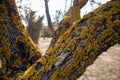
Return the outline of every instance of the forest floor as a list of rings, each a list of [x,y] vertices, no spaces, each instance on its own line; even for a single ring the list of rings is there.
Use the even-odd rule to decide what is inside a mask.
[[[87,68],[85,73],[78,79],[76,80],[120,80],[120,45],[116,45],[112,47],[105,52],[101,53],[103,54],[99,56],[94,63],[95,64],[93,64]],[[51,38],[45,38],[47,39],[40,38],[39,43],[39,45],[38,45],[42,53],[46,53],[45,52],[48,47],[51,40]]]

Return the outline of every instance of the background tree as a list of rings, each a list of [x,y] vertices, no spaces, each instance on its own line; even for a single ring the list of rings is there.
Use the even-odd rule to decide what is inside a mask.
[[[60,10],[56,10],[56,14],[54,18],[55,20],[55,25],[57,25],[57,27],[60,22],[60,20],[63,16],[63,12]]]
[[[19,13],[20,19],[21,17],[22,22],[26,28],[27,25],[28,27],[28,21],[27,17],[30,13],[32,11],[30,7],[31,3],[23,4],[23,0],[15,0],[16,2],[17,8]]]
[[[92,2],[94,5],[94,3],[99,5],[103,5],[99,2],[94,1],[96,0],[90,0],[92,6]]]
[[[40,36],[40,32],[42,28],[43,24],[42,26],[43,16],[41,17],[39,16],[35,21],[35,11],[32,11],[31,9],[31,11],[26,17],[28,23],[27,30],[27,31],[31,37],[33,41],[37,44],[38,44],[38,41]]]
[[[44,0],[45,4],[46,17],[47,17],[48,26],[52,34],[54,32],[54,28],[53,28],[50,15],[49,10],[48,4],[49,0]]]

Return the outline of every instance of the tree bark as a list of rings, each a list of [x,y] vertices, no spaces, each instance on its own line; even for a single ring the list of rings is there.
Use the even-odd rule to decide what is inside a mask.
[[[23,76],[19,77],[19,79],[25,80],[29,79],[32,80],[36,79],[43,80],[74,80],[80,77],[84,72],[86,68],[87,67],[92,64],[95,60],[101,53],[105,51],[110,47],[116,44],[116,43],[120,43],[120,2],[119,0],[115,0],[110,2],[109,2],[104,5],[103,5],[97,9],[93,12],[89,13],[88,15],[84,16],[84,18],[77,23],[72,25],[72,27],[68,28],[58,39],[56,43],[54,44],[54,48],[48,49],[47,53],[46,55],[42,57],[36,62],[27,70]],[[59,33],[59,28],[56,32],[58,31]]]
[[[54,33],[54,29],[52,25],[51,19],[49,11],[48,2],[48,0],[44,0],[45,4],[46,17],[47,17],[48,26],[52,34]]]
[[[15,79],[18,74],[21,74],[29,67],[39,58],[41,57],[41,54],[37,46],[33,43],[31,39],[26,32],[24,27],[21,22],[20,17],[19,18],[18,14],[14,0],[1,0],[0,3],[0,58],[1,62],[0,73],[0,80],[9,80],[14,78]]]
[[[37,47],[34,45],[24,29],[24,28],[18,16],[18,12],[17,12],[15,4],[13,0],[1,0],[0,3],[0,36],[0,59],[2,63],[2,67],[0,69],[0,79],[3,80],[14,80],[12,79],[21,80],[70,80],[74,80],[81,76],[85,70],[87,66],[91,65],[94,61],[102,52],[107,50],[110,47],[117,43],[120,43],[120,1],[118,0],[114,0],[105,4],[94,11],[85,16],[84,17],[83,19],[70,26],[58,39],[54,45],[54,48],[48,49],[47,54],[43,56],[40,59],[40,52],[39,52]],[[58,30],[55,32],[59,32],[59,28]],[[29,67],[28,69],[26,68]]]
[[[64,33],[68,28],[72,27],[73,24],[77,24],[75,23],[81,20],[80,14],[81,10],[81,9],[87,2],[89,0],[74,0],[73,2],[73,6],[70,7],[70,8],[66,13],[61,21],[58,26],[60,27],[56,30],[58,31],[54,31],[56,32],[54,33],[50,44],[48,50],[52,48],[54,48],[54,43],[55,45],[60,36],[64,34]]]

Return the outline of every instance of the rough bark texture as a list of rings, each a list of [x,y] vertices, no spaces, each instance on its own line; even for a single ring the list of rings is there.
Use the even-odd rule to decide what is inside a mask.
[[[17,13],[16,6],[14,0],[0,0],[0,58],[1,62],[0,73],[0,80],[9,80],[14,78],[15,79],[17,75],[22,73],[36,61],[41,55],[39,50],[35,44],[32,41],[26,32],[25,29],[22,24],[19,16],[18,15],[18,11]]]
[[[63,34],[59,36],[54,45],[53,44],[54,48],[49,48],[46,55],[40,58],[40,53],[38,49],[32,42],[21,23],[20,19],[18,16],[18,12],[17,12],[15,4],[13,0],[1,0],[0,3],[0,60],[2,64],[0,68],[0,80],[14,80],[12,79],[19,80],[74,80],[81,76],[85,70],[87,66],[88,66],[93,63],[96,58],[104,51],[108,49],[110,47],[117,43],[120,43],[120,1],[118,0],[113,0],[95,10],[95,11],[88,14],[88,15],[84,16],[84,18],[78,22],[76,20],[75,24],[71,23],[70,27],[66,29]],[[55,33],[60,32],[59,29]]]
[[[42,57],[29,68],[22,76],[18,77],[19,79],[26,80],[28,79],[33,80],[37,79],[42,80],[74,80],[81,76],[85,70],[87,66],[91,65],[94,61],[102,52],[107,50],[110,47],[117,43],[120,43],[120,1],[118,0],[111,0],[113,1],[106,3],[108,4],[103,5],[94,11],[85,16],[84,17],[80,22],[74,24],[69,28],[60,36],[59,35],[58,39],[54,45],[54,48],[49,48],[46,55]],[[59,32],[59,28],[56,32],[56,33]]]
[[[76,24],[76,22],[80,21],[81,17],[80,19],[80,9],[86,4],[88,0],[74,0],[73,2],[73,6],[71,7],[70,8],[66,13],[63,18],[61,22],[60,22],[58,26],[60,27],[55,31],[55,33],[53,35],[51,43],[48,49],[48,50],[52,48],[54,48],[54,44],[56,43],[60,36],[64,34],[64,33],[68,28],[72,27],[73,24]]]

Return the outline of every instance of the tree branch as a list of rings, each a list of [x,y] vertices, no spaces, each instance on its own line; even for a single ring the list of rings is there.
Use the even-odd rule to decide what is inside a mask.
[[[29,79],[32,80],[36,79],[45,80],[56,80],[60,79],[65,80],[74,80],[80,77],[88,66],[92,64],[97,57],[103,52],[105,51],[110,47],[117,43],[120,43],[120,10],[120,2],[119,0],[115,0],[110,2],[109,2],[104,5],[103,5],[94,11],[85,16],[84,17],[82,20],[68,29],[64,34],[60,36],[58,40],[54,46],[56,46],[52,49],[50,49],[46,52],[48,52],[48,55],[46,55],[41,58],[36,62],[25,72],[23,76],[17,77],[20,79],[25,80]]]
[[[13,0],[1,0],[0,3],[0,58],[1,62],[0,73],[0,80],[8,80],[15,79],[18,74],[20,75],[21,74],[29,67],[39,58],[41,57],[41,54],[38,48],[33,42],[29,36],[26,32],[26,31],[22,24],[19,15],[18,17],[18,12],[16,8],[15,1]]]

